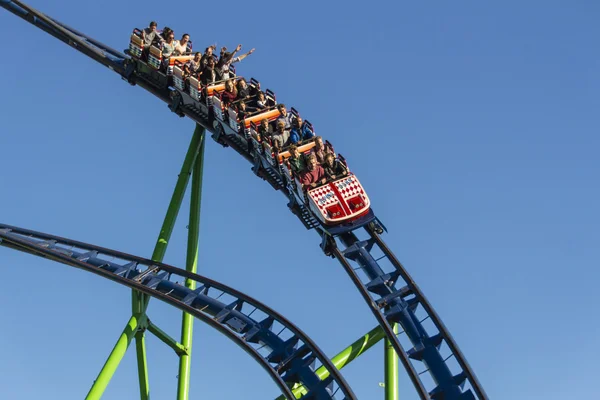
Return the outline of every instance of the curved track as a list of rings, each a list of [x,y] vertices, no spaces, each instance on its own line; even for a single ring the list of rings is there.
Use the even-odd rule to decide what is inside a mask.
[[[171,266],[121,252],[26,229],[0,224],[0,245],[49,259],[96,274],[163,301],[192,315],[222,333],[252,356],[271,376],[288,399],[295,399],[288,385],[300,381],[308,390],[305,399],[333,399],[336,392],[341,392],[345,399],[352,400],[356,398],[346,381],[328,358],[306,334],[279,313],[247,295],[211,279]],[[198,282],[199,288],[192,290],[174,280],[178,278],[187,278]],[[323,381],[314,373],[323,365],[331,375]]]
[[[355,225],[351,230],[320,227],[310,215],[301,210],[297,215],[307,229],[315,229],[321,239],[321,247],[325,253],[338,259],[361,294],[397,352],[421,399],[442,399],[446,400],[487,399],[485,391],[451,335],[431,305],[405,269],[379,236],[383,231],[373,213],[361,224]],[[168,104],[170,109],[181,116],[186,116],[213,133],[213,139],[224,146],[230,147],[253,164],[253,172],[288,197],[284,181],[277,170],[261,163],[244,137],[216,118],[211,107],[164,83],[168,80],[158,72],[147,73],[131,58],[37,11],[18,1],[0,0],[0,5],[15,14],[114,71],[131,84],[140,86]],[[395,322],[402,326],[404,336],[394,335],[392,327]],[[366,234],[366,239],[358,239],[357,234]],[[427,328],[428,320],[432,324]]]

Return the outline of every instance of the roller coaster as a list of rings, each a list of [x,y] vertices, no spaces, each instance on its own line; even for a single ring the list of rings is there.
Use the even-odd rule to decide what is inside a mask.
[[[110,69],[131,85],[137,85],[167,104],[171,111],[196,123],[196,127],[153,257],[148,259],[61,237],[0,223],[0,245],[87,271],[133,289],[134,313],[123,334],[126,346],[115,346],[115,352],[123,352],[135,336],[137,343],[141,397],[150,398],[143,378],[145,366],[143,332],[147,329],[168,344],[181,358],[180,371],[188,381],[180,385],[180,398],[186,398],[189,387],[189,353],[186,345],[191,339],[191,321],[186,337],[179,344],[147,319],[145,312],[150,298],[155,298],[184,311],[184,318],[191,316],[221,332],[258,362],[278,386],[286,399],[357,399],[339,370],[343,364],[329,358],[303,331],[274,310],[239,291],[195,273],[196,254],[189,248],[196,248],[198,240],[199,194],[205,131],[212,132],[212,138],[221,145],[234,151],[250,162],[254,173],[284,195],[288,206],[306,228],[319,234],[320,246],[325,255],[338,260],[370,309],[378,324],[374,338],[385,338],[396,353],[420,399],[464,400],[488,398],[475,374],[442,320],[404,267],[381,238],[387,229],[375,215],[366,194],[355,203],[340,194],[350,184],[353,196],[363,189],[354,174],[328,184],[330,188],[314,196],[303,191],[286,166],[285,157],[258,139],[253,124],[240,123],[203,85],[183,85],[176,69],[162,71],[137,57],[131,46],[124,52],[118,51],[18,1],[0,0],[0,6]],[[186,270],[162,263],[170,234],[191,175],[192,179],[192,208],[198,208],[191,216]],[[354,216],[332,225],[332,213],[318,206],[320,199],[339,199],[339,212]],[[107,374],[101,373],[87,399],[99,398],[116,368],[106,363]],[[399,336],[404,334],[411,345],[405,349]],[[435,329],[425,329],[424,320],[431,320]],[[351,213],[351,207],[360,208],[360,213]],[[428,374],[427,385],[421,377]]]

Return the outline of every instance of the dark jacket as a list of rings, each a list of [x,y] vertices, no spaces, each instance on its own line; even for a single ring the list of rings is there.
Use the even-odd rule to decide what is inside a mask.
[[[325,174],[328,179],[338,179],[343,176],[347,175],[348,172],[346,168],[339,160],[334,160],[334,164],[331,168],[327,164],[323,164],[323,169],[324,167]]]

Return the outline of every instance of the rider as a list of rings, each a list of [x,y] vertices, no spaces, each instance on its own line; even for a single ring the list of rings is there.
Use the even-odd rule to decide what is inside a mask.
[[[319,164],[315,155],[311,153],[308,158],[307,163],[307,170],[302,174],[301,178],[301,182],[304,188],[309,188],[307,187],[315,188],[317,185],[326,183],[326,179],[325,174],[323,167]]]
[[[348,171],[344,164],[338,160],[337,161],[332,153],[327,153],[325,156],[325,161],[323,165],[324,170],[327,178],[332,180],[337,179],[348,174]]]
[[[288,158],[291,168],[293,172],[299,175],[301,172],[305,170],[306,166],[306,162],[304,156],[299,151],[296,145],[293,144],[289,146],[290,157]]]
[[[158,32],[157,29],[157,21],[151,21],[148,27],[142,30],[142,38],[144,43],[143,58],[146,59],[149,52],[149,49],[155,40],[160,42],[165,41]]]

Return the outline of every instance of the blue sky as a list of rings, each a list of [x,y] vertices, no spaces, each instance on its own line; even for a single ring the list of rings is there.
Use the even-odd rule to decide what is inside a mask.
[[[230,1],[231,11],[202,5],[168,6],[159,1],[47,2],[31,0],[30,5],[118,49],[126,49],[131,29],[154,20],[190,34],[197,50],[210,43],[258,49],[237,68],[242,75],[256,78],[276,92],[279,101],[298,109],[346,157],[371,197],[373,208],[389,229],[385,239],[422,288],[451,331],[492,399],[555,399],[600,397],[596,384],[600,343],[598,272],[600,234],[599,189],[600,110],[597,45],[600,4],[592,1],[509,1],[493,4],[474,1],[428,3],[375,1],[342,6],[313,1],[298,3]],[[5,36],[12,39],[11,60],[0,63],[3,94],[0,99],[0,221],[80,240],[144,256],[150,256],[194,127],[190,120],[177,118],[162,102],[2,9],[0,23]],[[377,324],[340,266],[320,253],[317,235],[304,229],[287,209],[283,198],[251,174],[250,165],[233,152],[209,141],[206,151],[199,272],[248,293],[275,308],[300,326],[331,356]],[[130,290],[86,273],[0,248],[2,279],[0,386],[4,398],[28,400],[42,398],[83,399],[130,315]],[[266,399],[278,396],[276,385],[244,352],[209,328],[196,323],[191,398],[218,399]],[[360,399],[382,399],[383,353],[381,344],[342,371]],[[152,398],[174,398],[178,358],[154,337],[148,339]],[[135,351],[128,352],[104,398],[123,399],[137,397]],[[184,266],[187,207],[183,207],[165,262]],[[179,336],[180,313],[154,300],[149,311],[151,319],[173,335]],[[400,378],[402,399],[417,398],[404,374]]]

